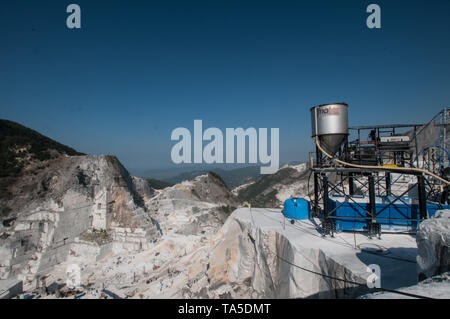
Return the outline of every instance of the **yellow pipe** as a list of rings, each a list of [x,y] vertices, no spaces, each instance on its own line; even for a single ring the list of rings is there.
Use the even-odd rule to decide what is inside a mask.
[[[400,171],[405,171],[422,173],[426,175],[428,175],[448,185],[450,185],[450,181],[448,181],[444,179],[429,171],[423,169],[417,168],[394,167],[375,166],[369,165],[361,165],[349,163],[335,158],[325,151],[321,146],[319,142],[319,139],[316,135],[315,140],[316,144],[320,151],[332,160],[343,165],[356,168],[361,168],[378,169]]]

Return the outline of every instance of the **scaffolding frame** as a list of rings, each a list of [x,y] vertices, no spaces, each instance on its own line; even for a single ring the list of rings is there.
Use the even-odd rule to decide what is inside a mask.
[[[372,161],[381,167],[376,169],[350,168],[335,165],[332,160],[323,155],[316,145],[315,161],[311,154],[311,171],[314,177],[314,200],[311,201],[313,214],[322,219],[322,226],[324,233],[332,236],[336,230],[334,219],[343,218],[331,215],[347,201],[358,206],[365,216],[359,213],[357,218],[367,220],[367,232],[369,237],[381,236],[381,226],[379,221],[383,219],[392,220],[398,220],[398,218],[386,218],[379,215],[399,201],[412,211],[414,209],[418,211],[419,218],[407,218],[401,219],[412,223],[416,223],[428,218],[427,203],[431,203],[440,205],[440,201],[434,200],[440,195],[436,188],[441,182],[432,180],[420,173],[390,170],[383,169],[384,160],[389,159],[392,154],[394,155],[394,162],[400,166],[418,167],[413,162],[418,159],[420,154],[419,149],[422,135],[426,135],[426,128],[436,124],[436,118],[441,125],[439,138],[447,143],[447,122],[450,117],[450,108],[447,108],[434,117],[428,124],[399,124],[351,127],[350,130],[357,131],[357,139],[349,143],[348,137],[337,153],[337,157],[351,163],[364,164],[361,149],[367,145],[375,150],[372,155]],[[386,133],[395,136],[400,128],[411,130],[405,133],[410,137],[407,147],[404,142],[398,147],[393,143],[393,147],[385,148],[379,142],[381,136]],[[329,193],[342,195],[344,200],[332,210],[329,209]],[[403,178],[409,181],[409,185],[397,194],[391,188]],[[367,208],[360,204],[353,198],[357,192],[369,199]],[[381,196],[387,201],[382,209],[377,211],[376,206],[376,196]],[[403,197],[413,191],[417,189],[417,195],[413,202],[407,203]],[[372,135],[372,141],[361,141],[361,135],[362,131],[370,131]],[[396,162],[396,155],[402,159],[401,163]],[[393,181],[392,174],[398,174],[397,178]],[[356,190],[355,183],[359,183],[360,187]],[[355,148],[358,152],[359,156],[355,156]],[[330,176],[334,174],[334,181]],[[344,187],[347,182],[348,188]]]

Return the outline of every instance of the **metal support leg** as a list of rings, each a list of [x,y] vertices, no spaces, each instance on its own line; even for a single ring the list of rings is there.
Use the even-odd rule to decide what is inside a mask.
[[[425,180],[423,175],[419,175],[418,178],[418,185],[419,209],[420,219],[422,220],[427,218],[428,217],[426,203],[425,183]]]
[[[354,184],[353,173],[349,173],[349,192],[350,196],[353,196],[354,194]]]
[[[324,219],[326,219],[328,218],[329,210],[329,198],[328,179],[326,175],[324,175],[323,178],[323,201],[324,215]]]
[[[322,154],[318,147],[316,145],[316,167],[321,167],[322,161]]]
[[[326,175],[324,175],[322,180],[323,182],[323,196],[324,218],[322,224],[322,228],[325,236],[329,234],[332,237],[334,237],[334,233],[336,229],[334,222],[331,218],[327,218],[329,217],[329,190],[328,179]]]
[[[386,194],[387,196],[391,196],[392,192],[391,194],[391,173],[387,172],[385,173],[386,189]]]
[[[375,187],[375,180],[373,175],[371,174],[368,179],[369,179],[369,210],[370,218],[371,218],[368,224],[368,231],[370,239],[371,237],[377,235],[380,239],[381,235],[381,228],[380,224],[376,222],[376,208]]]
[[[318,217],[320,214],[319,201],[319,190],[318,173],[315,172],[314,175],[314,208],[313,210],[315,214]]]
[[[375,197],[375,184],[374,177],[373,175],[369,175],[369,210],[372,223],[376,221],[375,204],[376,206]]]

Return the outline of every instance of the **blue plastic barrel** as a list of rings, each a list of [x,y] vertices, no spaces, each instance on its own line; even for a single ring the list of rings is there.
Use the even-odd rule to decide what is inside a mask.
[[[289,198],[291,199],[287,199],[284,203],[284,207],[283,211],[286,218],[301,220],[308,219],[310,214],[310,206],[308,201],[302,198]]]

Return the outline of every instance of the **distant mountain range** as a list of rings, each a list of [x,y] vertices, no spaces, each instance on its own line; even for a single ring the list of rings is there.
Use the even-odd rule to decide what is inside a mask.
[[[221,177],[229,188],[231,189],[241,185],[255,180],[260,177],[260,168],[257,166],[248,166],[250,167],[236,168],[238,169],[227,170],[219,168],[208,169],[202,170],[196,170],[182,173],[164,180],[170,183],[175,184],[182,182],[184,180],[191,180],[198,176],[206,174],[210,171],[215,173]]]
[[[137,176],[155,181],[158,183],[168,183],[170,186],[181,182],[185,180],[191,180],[198,176],[207,174],[209,172],[213,172],[219,175],[230,189],[255,181],[265,176],[260,174],[260,167],[255,165],[251,166],[247,166],[230,169],[226,169],[219,167],[215,167],[209,168],[205,166],[199,169],[194,169],[194,167],[166,168],[168,169],[154,169],[142,171],[131,170]],[[296,165],[301,162],[293,162],[288,165]]]
[[[218,166],[214,167],[204,166],[190,166],[148,170],[144,171],[133,171],[134,175],[144,178],[153,189],[163,189],[188,180],[193,180],[200,175],[206,175],[210,172],[217,174],[230,190],[239,187],[234,193],[242,201],[248,202],[255,206],[264,207],[278,207],[285,196],[286,188],[293,186],[297,189],[305,183],[306,167],[298,166],[298,162],[283,166],[277,173],[269,175],[260,175],[260,166],[243,166],[232,169],[228,169]],[[33,171],[38,170],[44,165],[49,165],[47,161],[63,155],[69,156],[78,155],[84,155],[69,147],[55,141],[17,123],[5,120],[0,120],[0,199],[6,200],[12,196],[9,189],[16,179],[21,176],[24,167],[32,167]]]
[[[167,187],[173,186],[174,184],[159,180],[151,178],[146,178],[147,182],[149,183],[152,188],[157,189],[163,189]]]
[[[302,197],[306,198],[311,190],[308,190],[308,181],[310,174],[309,167],[307,163],[296,165],[286,165],[279,169],[276,173],[268,175],[264,175],[252,183],[245,185],[234,190],[233,191],[241,202],[246,202],[252,205],[252,207],[257,207],[264,208],[269,207],[276,208],[281,206],[285,200],[291,197]]]

